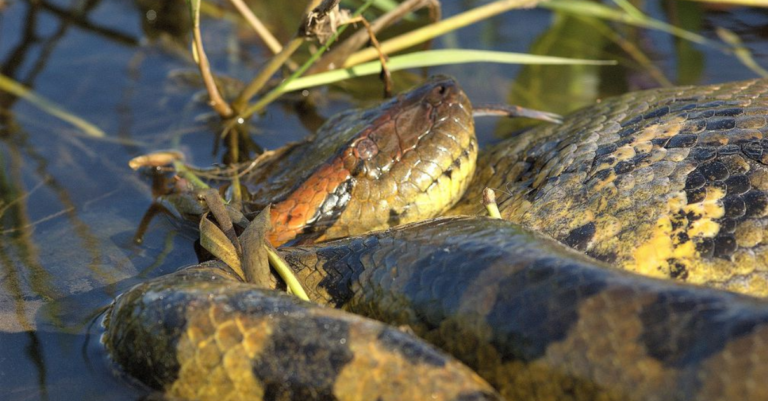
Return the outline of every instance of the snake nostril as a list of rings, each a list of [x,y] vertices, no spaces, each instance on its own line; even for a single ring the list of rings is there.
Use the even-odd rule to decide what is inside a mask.
[[[439,104],[443,101],[445,96],[448,92],[448,87],[443,84],[434,87],[431,91],[427,99],[430,104],[435,105]]]

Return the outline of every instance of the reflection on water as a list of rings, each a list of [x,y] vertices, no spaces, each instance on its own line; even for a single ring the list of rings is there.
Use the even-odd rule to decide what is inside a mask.
[[[148,180],[127,169],[127,161],[147,151],[172,147],[182,150],[191,162],[204,167],[221,159],[211,149],[215,132],[200,117],[210,111],[194,100],[200,87],[180,84],[177,78],[193,68],[188,51],[189,19],[183,1],[20,1],[9,2],[0,14],[0,71],[74,114],[96,124],[109,135],[104,139],[92,138],[16,97],[0,91],[0,387],[3,399],[28,400],[132,400],[147,396],[147,391],[120,375],[104,356],[98,342],[98,315],[114,296],[139,281],[158,276],[195,261],[192,245],[196,233],[182,224],[162,218],[152,223],[142,246],[132,242],[133,233],[151,200]],[[435,45],[493,49],[585,58],[611,58],[621,61],[618,67],[515,67],[494,65],[454,66],[429,71],[455,75],[475,102],[508,101],[530,107],[565,112],[605,96],[637,88],[678,83],[700,83],[750,78],[755,75],[734,59],[713,48],[690,44],[660,33],[629,27],[615,28],[604,21],[571,17],[544,10],[528,10],[513,13],[442,38]],[[768,12],[742,9],[704,10],[694,3],[648,2],[649,13],[714,38],[713,28],[724,24],[741,35],[763,66],[768,66],[766,36]],[[268,148],[303,137],[329,115],[347,106],[332,92],[322,92],[314,105],[293,101],[275,105],[256,122],[254,142]],[[216,71],[241,79],[249,79],[267,52],[244,25],[207,19],[203,23],[208,54]],[[484,119],[479,125],[481,137],[508,133],[517,127]],[[479,2],[445,2],[444,15],[452,15]],[[258,2],[257,12],[266,13],[272,2]],[[272,11],[290,21],[292,13]],[[412,77],[398,73],[401,85]],[[292,32],[278,31],[278,37],[287,38]],[[374,89],[357,91],[379,93],[380,83]],[[285,21],[268,21],[284,27]]]

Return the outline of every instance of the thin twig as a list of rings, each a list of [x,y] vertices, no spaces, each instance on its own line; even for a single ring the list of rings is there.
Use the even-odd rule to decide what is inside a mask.
[[[62,120],[67,122],[83,131],[86,135],[97,138],[105,138],[106,134],[99,128],[93,124],[65,110],[61,107],[51,101],[44,98],[11,78],[4,75],[0,74],[0,91],[7,92],[24,99],[45,112]]]
[[[28,229],[35,226],[58,217],[74,211],[76,209],[73,207],[68,207],[57,212],[46,216],[37,220],[28,223],[20,226],[7,229],[3,230],[0,230],[0,235],[6,235]]]
[[[310,66],[314,64],[346,29],[349,25],[342,25],[328,40],[323,47],[319,49],[296,71],[287,79],[286,79],[278,86],[264,96],[257,102],[238,114],[238,120],[249,118],[253,114],[262,110],[267,105],[283,94],[285,86],[293,80],[303,75]],[[369,0],[358,8],[352,16],[353,18],[360,15],[372,4],[373,0]],[[232,129],[229,125],[225,130]]]
[[[266,27],[251,10],[242,0],[229,0],[233,5],[264,42],[273,54],[277,54],[281,52],[282,46]]]
[[[513,118],[527,118],[554,123],[558,124],[562,123],[562,117],[558,114],[531,109],[515,105],[499,104],[479,104],[474,106],[472,114],[475,118],[479,117],[494,116]]]
[[[208,60],[203,47],[199,21],[199,7],[196,6],[193,24],[193,40],[197,63],[207,91],[209,95],[209,102],[212,108],[223,118],[228,118],[234,114],[232,109],[224,100],[220,94],[213,77]]]
[[[344,22],[347,24],[362,23],[366,29],[372,45],[378,52],[379,59],[381,66],[381,75],[384,82],[384,97],[391,97],[392,89],[393,86],[390,72],[387,68],[388,57],[381,49],[380,44],[376,37],[371,25],[363,16],[359,16]]]
[[[285,64],[290,57],[303,43],[304,39],[295,36],[281,51],[271,59],[257,75],[243,90],[237,98],[233,101],[232,106],[237,110],[243,109],[251,98],[262,89],[268,80],[279,70],[281,66]]]
[[[233,102],[232,105],[236,110],[242,110],[254,95],[259,92],[270,78],[287,62],[290,57],[304,42],[303,38],[295,35],[282,50],[271,59],[257,75],[243,90]],[[304,15],[308,14],[321,3],[322,0],[312,0],[308,5]]]
[[[360,30],[352,35],[344,41],[336,46],[333,50],[329,51],[307,71],[307,75],[311,75],[331,69],[338,68],[340,63],[342,63],[354,52],[360,49],[367,42],[369,35],[364,31]],[[406,0],[397,7],[378,18],[371,23],[371,29],[375,34],[403,18],[407,14],[420,9],[426,6],[430,7],[431,12],[435,17],[434,23],[439,20],[440,10],[440,3],[436,0]]]

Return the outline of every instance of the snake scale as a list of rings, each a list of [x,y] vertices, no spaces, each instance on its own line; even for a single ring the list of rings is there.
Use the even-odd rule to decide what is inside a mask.
[[[411,335],[343,312],[314,306],[238,283],[221,263],[202,264],[140,285],[119,297],[107,318],[106,346],[125,371],[150,386],[177,397],[205,399],[340,399],[679,400],[768,400],[768,303],[724,290],[766,295],[764,227],[768,206],[768,140],[762,139],[768,127],[768,80],[650,90],[609,99],[565,117],[562,125],[530,129],[481,152],[476,170],[473,161],[474,136],[452,135],[456,128],[472,129],[468,103],[456,84],[443,78],[367,112],[348,113],[334,121],[369,139],[342,139],[357,146],[317,156],[321,167],[289,174],[303,181],[290,189],[326,188],[326,196],[299,203],[279,174],[271,183],[282,194],[273,199],[287,211],[298,210],[290,220],[273,215],[273,223],[292,226],[281,240],[305,245],[280,249],[315,302],[402,326],[466,364],[472,371]],[[308,243],[359,232],[359,225],[374,227],[417,220],[418,204],[440,200],[429,207],[431,214],[442,213],[457,201],[442,194],[460,192],[467,183],[452,184],[453,174],[476,171],[465,195],[448,214],[477,214],[481,189],[496,188],[504,221],[484,218],[452,217],[409,224],[386,231],[313,245]],[[398,142],[379,139],[378,132],[348,122],[361,118],[380,127],[397,127],[398,116],[418,116],[430,116],[414,140],[397,132]],[[432,144],[429,152],[448,154],[433,166],[386,174],[417,153],[421,143]],[[367,177],[374,182],[391,178],[421,198],[413,207],[387,187],[360,183]],[[382,154],[389,167],[376,170],[364,164]],[[266,197],[265,184],[256,184],[254,200]],[[356,199],[369,200],[370,205],[347,212]],[[383,201],[371,201],[373,192],[386,195]],[[347,170],[342,176],[330,174],[341,166]],[[281,161],[264,162],[266,172]],[[474,372],[501,393],[496,395]],[[471,144],[468,152],[455,145],[460,143]]]

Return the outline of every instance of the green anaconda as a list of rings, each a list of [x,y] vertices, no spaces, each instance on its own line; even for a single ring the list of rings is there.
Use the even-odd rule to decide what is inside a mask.
[[[726,292],[647,278],[609,268],[594,257],[631,271],[763,295],[766,281],[762,242],[768,178],[763,153],[768,107],[768,80],[759,80],[719,85],[651,90],[609,99],[567,117],[561,125],[533,129],[502,142],[480,156],[477,171],[468,192],[451,213],[476,213],[481,188],[496,188],[504,218],[549,235],[591,256],[585,256],[508,221],[460,218],[417,223],[382,233],[281,250],[316,302],[411,328],[415,333],[463,361],[509,399],[752,400],[768,399],[768,388],[763,379],[768,370],[768,305],[764,301]],[[301,370],[289,382],[298,382],[311,371],[317,373],[325,389],[269,392],[271,376],[261,377],[264,363],[256,351],[254,359],[229,360],[226,347],[230,329],[240,347],[283,341],[271,336],[282,330],[268,318],[264,324],[269,339],[246,345],[251,322],[218,332],[227,322],[252,319],[240,298],[257,290],[244,290],[226,303],[184,309],[172,302],[187,285],[162,278],[135,288],[120,297],[110,314],[106,342],[116,360],[148,385],[171,392],[182,376],[184,361],[212,368],[201,383],[247,380],[267,399],[303,399],[308,394],[320,399],[348,399],[328,389],[340,386],[347,361],[322,374],[312,368]],[[332,191],[336,208],[315,202],[314,217],[327,223],[319,230],[300,228],[311,239],[329,239],[328,230],[349,205],[337,202],[356,188],[349,179]],[[445,399],[494,398],[481,384],[444,394]],[[161,362],[175,359],[179,363],[152,381],[145,379]],[[408,353],[371,340],[370,346],[397,359]],[[413,205],[391,211],[384,205],[392,223],[413,214]],[[286,352],[294,361],[282,366],[309,365],[310,355]],[[361,399],[384,399],[392,393],[359,390]],[[419,399],[424,393],[397,391],[401,397]],[[469,157],[455,167],[471,171]],[[303,350],[320,353],[324,346],[306,346]],[[219,320],[216,309],[224,309],[229,317]],[[455,199],[431,209],[446,210]],[[204,324],[194,317],[195,312],[207,315]],[[402,161],[411,150],[389,160]],[[122,344],[137,345],[121,354]],[[365,170],[353,165],[349,174]],[[215,291],[202,299],[218,299]],[[322,336],[328,328],[306,336]],[[204,326],[209,334],[195,337]],[[255,298],[273,299],[260,292]],[[455,85],[443,80],[443,89]]]
[[[478,148],[475,136],[471,105],[465,94],[452,79],[437,77],[420,87],[371,109],[348,111],[332,117],[316,134],[313,140],[289,147],[271,157],[264,158],[243,180],[248,183],[252,193],[246,204],[249,209],[259,211],[269,204],[274,204],[271,210],[273,230],[270,241],[277,246],[289,241],[295,243],[319,241],[363,233],[433,217],[448,210],[464,193],[474,172]]]

